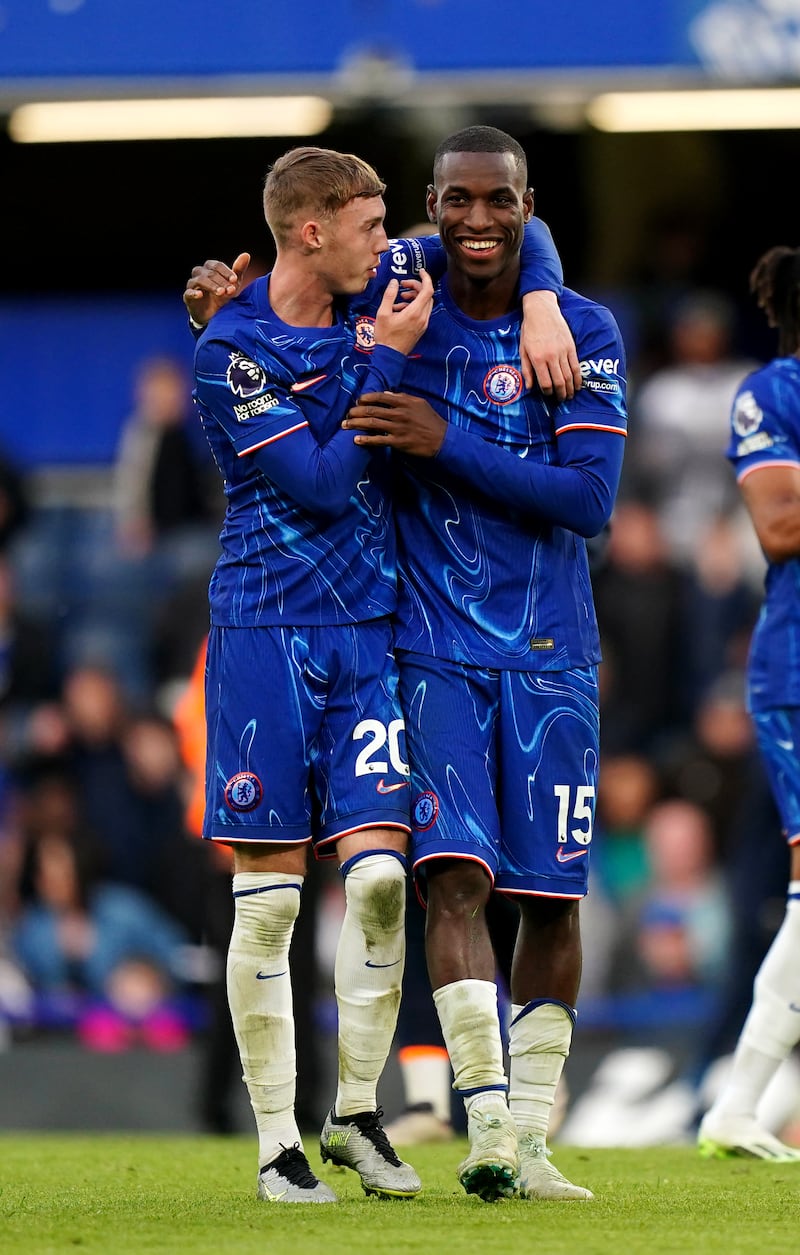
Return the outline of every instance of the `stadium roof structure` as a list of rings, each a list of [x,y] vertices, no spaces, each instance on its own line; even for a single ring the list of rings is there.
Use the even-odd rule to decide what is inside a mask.
[[[573,127],[590,99],[604,90],[788,84],[800,79],[800,0],[604,0],[564,0],[556,5],[537,0],[501,0],[492,7],[476,0],[308,0],[303,6],[289,0],[139,0],[5,0],[0,11],[0,112],[30,101],[127,98],[297,96],[324,96],[333,107],[372,100],[391,106],[426,108],[473,102],[519,105],[524,100],[546,125]]]

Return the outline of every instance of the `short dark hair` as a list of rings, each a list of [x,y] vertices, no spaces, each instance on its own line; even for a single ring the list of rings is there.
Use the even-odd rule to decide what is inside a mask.
[[[526,155],[521,145],[510,135],[492,126],[475,125],[463,129],[451,135],[441,142],[434,155],[433,172],[435,179],[443,157],[448,154],[463,152],[471,153],[482,152],[508,153],[512,155],[523,182],[527,186],[528,173]]]
[[[779,330],[779,355],[784,356],[794,355],[800,348],[800,249],[787,246],[775,246],[760,257],[750,275],[750,290],[756,297],[758,305],[765,312],[769,325]]]

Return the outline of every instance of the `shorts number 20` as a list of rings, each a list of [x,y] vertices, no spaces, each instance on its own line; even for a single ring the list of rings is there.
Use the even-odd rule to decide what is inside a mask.
[[[403,719],[394,719],[387,727],[377,719],[363,719],[353,731],[353,740],[358,741],[367,738],[367,743],[357,756],[355,768],[355,776],[387,773],[390,764],[397,773],[407,777],[410,769],[400,753],[399,738],[405,727]],[[383,751],[388,746],[389,761],[375,756]]]

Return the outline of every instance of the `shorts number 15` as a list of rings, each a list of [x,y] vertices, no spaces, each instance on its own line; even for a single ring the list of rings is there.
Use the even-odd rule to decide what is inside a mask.
[[[566,843],[570,835],[578,844],[587,845],[592,841],[594,786],[581,785],[576,788],[573,802],[571,786],[567,785],[554,785],[554,793],[558,800],[558,843]],[[571,819],[576,824],[585,825],[568,828]]]

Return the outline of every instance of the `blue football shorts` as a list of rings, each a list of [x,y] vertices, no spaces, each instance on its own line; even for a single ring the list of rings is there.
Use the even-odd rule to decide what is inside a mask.
[[[792,707],[768,710],[752,714],[758,744],[766,769],[771,788],[788,844],[793,845],[800,843],[800,709]]]
[[[499,892],[577,899],[586,894],[597,784],[599,729],[597,673],[595,666],[559,672],[524,672],[480,669],[437,658],[403,653],[398,656],[411,774],[412,818],[412,860],[418,892],[425,899],[425,865],[438,858],[468,858],[480,863]]]
[[[386,619],[354,625],[305,627],[211,628],[206,669],[207,736],[205,838],[227,842],[304,842],[312,839],[319,857],[333,856],[338,837],[376,826],[409,830],[409,780],[390,625]]]

